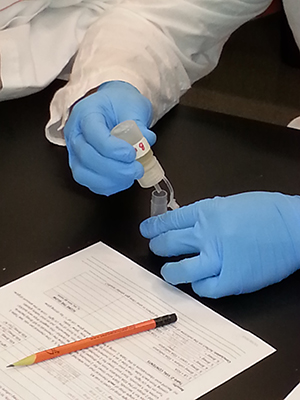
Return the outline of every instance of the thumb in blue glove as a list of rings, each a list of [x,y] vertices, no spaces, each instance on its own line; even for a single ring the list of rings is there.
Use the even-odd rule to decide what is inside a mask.
[[[128,188],[133,184],[135,179],[140,179],[144,173],[143,166],[135,159],[136,153],[133,147],[125,141],[112,136],[110,132],[114,126],[126,120],[134,120],[151,146],[155,143],[156,135],[148,129],[152,119],[152,106],[149,100],[145,97],[134,87],[126,82],[118,81],[111,81],[100,86],[96,93],[90,95],[79,101],[74,107],[64,129],[64,134],[69,155],[69,163],[74,179],[79,183],[87,187],[92,191],[98,194],[110,195]]]
[[[143,236],[150,239],[150,249],[156,254],[162,256],[173,256],[198,253],[197,256],[165,264],[162,268],[161,273],[165,280],[175,285],[181,283],[191,283],[193,289],[199,296],[217,298],[228,295],[252,292],[269,285],[280,281],[294,272],[300,267],[300,197],[268,192],[250,192],[227,197],[218,197],[211,199],[206,199],[159,216],[150,218],[141,223],[140,230]]]

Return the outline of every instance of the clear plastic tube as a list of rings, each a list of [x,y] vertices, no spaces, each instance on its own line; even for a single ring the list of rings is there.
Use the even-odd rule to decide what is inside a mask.
[[[174,190],[170,182],[165,175],[162,180],[164,181],[169,191],[169,200],[168,207],[172,209],[172,210],[176,209],[180,207],[178,203],[176,201],[174,195]]]
[[[155,184],[154,187],[157,192],[160,193],[162,190],[159,184]]]
[[[168,198],[167,193],[164,189],[163,191],[160,187],[160,193],[156,190],[153,191],[151,197],[151,202],[150,215],[152,216],[156,216],[164,213],[167,212]]]
[[[167,212],[168,208],[173,210],[180,207],[179,206],[174,197],[174,191],[172,186],[169,180],[165,176],[162,181],[165,183],[167,190],[163,190],[159,184],[154,185],[155,189],[151,195],[150,212],[151,216],[155,216]],[[168,199],[168,193],[169,195],[169,202]]]

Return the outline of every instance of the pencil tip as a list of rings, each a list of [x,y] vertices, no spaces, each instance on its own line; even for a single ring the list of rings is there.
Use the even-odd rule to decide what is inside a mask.
[[[6,368],[13,367],[14,367],[14,364],[9,364],[11,365],[7,365]]]

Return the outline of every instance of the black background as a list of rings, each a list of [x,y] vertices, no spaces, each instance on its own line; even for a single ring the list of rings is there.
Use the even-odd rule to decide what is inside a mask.
[[[49,104],[53,94],[62,83],[54,82],[51,86],[39,93],[25,98],[0,103],[0,181],[1,185],[0,204],[0,285],[3,285],[54,261],[97,242],[102,241],[157,275],[166,260],[152,254],[148,248],[148,241],[139,235],[139,223],[149,216],[151,189],[143,189],[136,183],[128,190],[110,197],[96,195],[74,181],[68,165],[66,149],[49,143],[44,136],[44,127],[49,117]],[[153,128],[159,139],[152,149],[163,166],[174,187],[177,200],[181,206],[203,198],[255,190],[276,191],[298,195],[300,182],[300,135],[299,131],[201,110],[177,106]],[[216,300],[200,299],[203,303],[243,328],[252,332],[278,350],[274,354],[202,397],[206,400],[282,400],[300,379],[300,300],[300,271],[283,281],[252,294],[228,297]],[[181,285],[182,290],[199,299],[191,290],[189,285]]]

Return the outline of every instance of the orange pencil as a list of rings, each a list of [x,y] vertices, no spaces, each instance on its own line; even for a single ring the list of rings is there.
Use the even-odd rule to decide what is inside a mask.
[[[177,318],[176,314],[172,314],[163,316],[128,326],[115,330],[107,332],[73,342],[33,354],[14,363],[7,366],[8,367],[32,365],[36,363],[54,358],[80,350],[93,346],[105,343],[111,341],[156,328],[175,322]]]

